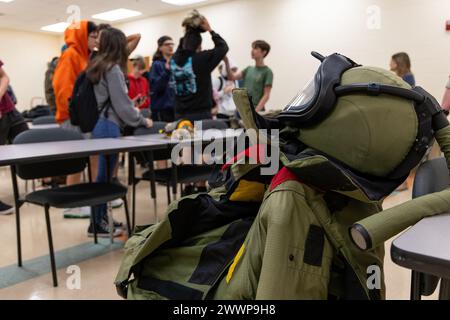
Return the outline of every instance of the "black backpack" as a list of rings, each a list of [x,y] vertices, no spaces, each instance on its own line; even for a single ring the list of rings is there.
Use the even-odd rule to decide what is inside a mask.
[[[69,112],[71,124],[79,127],[83,133],[87,133],[92,132],[96,125],[101,114],[110,100],[109,99],[100,107],[97,102],[94,89],[94,85],[90,79],[87,76],[86,72],[82,72],[77,79],[74,88],[72,96],[69,103]]]

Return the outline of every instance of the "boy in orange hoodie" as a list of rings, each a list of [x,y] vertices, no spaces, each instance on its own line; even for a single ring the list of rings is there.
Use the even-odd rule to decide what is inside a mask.
[[[60,125],[69,120],[69,114],[68,110],[69,100],[72,96],[73,88],[77,78],[81,72],[86,69],[90,53],[94,50],[98,34],[97,27],[93,22],[81,21],[78,26],[72,26],[65,30],[65,42],[68,47],[63,53],[59,61],[54,74],[53,83],[57,109],[56,116],[56,120]]]
[[[94,22],[86,21],[80,21],[79,25],[73,25],[66,29],[65,34],[65,42],[68,48],[62,54],[54,73],[53,82],[53,86],[55,95],[56,107],[56,120],[62,127],[67,129],[78,130],[77,128],[71,125],[70,121],[68,108],[69,104],[69,99],[71,98],[76,80],[80,73],[86,69],[89,59],[90,53],[95,49],[98,35],[97,27]],[[64,216],[68,218],[86,218],[90,217],[90,207],[67,210],[64,211]],[[76,174],[67,177],[67,184],[72,185],[80,183],[81,179],[81,174]]]

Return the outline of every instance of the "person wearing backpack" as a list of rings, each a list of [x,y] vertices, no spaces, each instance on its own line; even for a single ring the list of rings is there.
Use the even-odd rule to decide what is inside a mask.
[[[152,120],[144,118],[134,106],[133,102],[129,97],[125,78],[128,58],[127,39],[123,32],[114,28],[109,28],[101,31],[98,52],[95,58],[90,61],[86,73],[86,77],[92,82],[97,103],[100,110],[99,119],[92,132],[92,138],[96,139],[107,138],[116,138],[120,136],[120,130],[126,125],[134,127],[144,126],[148,128],[153,126]],[[96,228],[97,232],[100,237],[108,237],[110,232],[107,214],[107,204],[95,208],[95,213]],[[107,166],[105,157],[101,156],[99,160],[97,182],[107,182]],[[110,176],[111,176],[117,162],[117,155],[109,156],[110,162]],[[113,236],[118,236],[122,234],[121,224],[114,222]],[[93,236],[94,227],[91,221],[88,231],[88,236]]]
[[[174,88],[176,97],[175,111],[176,119],[186,119],[192,121],[198,121],[212,118],[211,110],[214,106],[212,92],[213,92],[211,74],[214,70],[224,58],[227,53],[229,48],[225,40],[218,34],[214,32],[206,18],[202,16],[199,16],[201,23],[196,27],[190,24],[182,23],[186,28],[185,36],[181,40],[178,48],[170,64],[172,79],[171,83]],[[202,51],[202,32],[209,32],[215,45],[214,49]]]
[[[56,108],[56,113],[55,118],[57,122],[62,128],[75,131],[80,132],[79,128],[71,124],[69,113],[69,101],[72,96],[75,83],[78,77],[86,68],[90,54],[94,51],[98,34],[97,26],[94,22],[84,20],[79,22],[79,25],[72,25],[67,28],[65,32],[65,42],[68,48],[63,51],[56,67],[53,77],[53,87],[55,96]],[[84,208],[65,209],[63,213],[65,218],[90,218],[90,207],[82,207]],[[75,174],[67,177],[67,185],[74,185],[81,182],[81,174]],[[85,134],[84,136],[89,139],[89,134]]]

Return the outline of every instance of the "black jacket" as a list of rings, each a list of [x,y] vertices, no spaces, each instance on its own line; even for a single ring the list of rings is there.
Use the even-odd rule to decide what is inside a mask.
[[[212,39],[215,45],[215,49],[198,52],[194,52],[183,49],[182,43],[183,39],[180,40],[180,44],[173,58],[176,64],[181,66],[185,64],[188,58],[192,55],[193,63],[193,69],[196,76],[197,88],[197,93],[184,97],[176,97],[176,114],[187,114],[209,112],[214,106],[213,101],[211,72],[217,67],[227,54],[229,48],[225,40],[218,34],[211,30]]]

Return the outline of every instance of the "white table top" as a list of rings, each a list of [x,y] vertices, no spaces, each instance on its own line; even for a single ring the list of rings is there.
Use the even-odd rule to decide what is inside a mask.
[[[209,130],[200,132],[196,132],[195,136],[189,139],[180,140],[178,139],[172,138],[162,134],[156,134],[137,136],[130,136],[123,139],[133,140],[152,141],[164,142],[170,145],[179,144],[179,143],[186,144],[191,144],[197,142],[209,142],[213,140],[227,139],[231,139],[239,137],[245,130],[240,129],[236,130],[232,129],[225,130]]]
[[[94,155],[105,154],[113,154],[121,152],[135,152],[154,149],[161,148],[161,142],[155,141],[136,140],[114,139],[101,139],[83,140],[39,143],[0,146],[0,166],[4,166],[22,163],[28,163],[85,157]]]
[[[392,258],[394,262],[404,267],[414,270],[450,279],[450,212],[449,214],[439,215],[424,219],[395,239],[392,245],[391,252]]]

